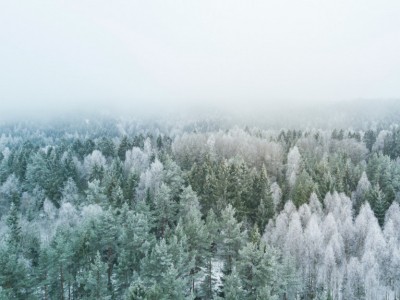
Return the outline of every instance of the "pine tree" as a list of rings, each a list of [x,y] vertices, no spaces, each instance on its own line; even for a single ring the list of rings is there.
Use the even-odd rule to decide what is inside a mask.
[[[123,161],[125,160],[125,156],[127,151],[129,150],[130,146],[127,136],[124,136],[121,141],[118,148],[117,153],[120,160]]]
[[[205,255],[206,260],[205,265],[205,277],[203,282],[201,286],[200,295],[207,299],[212,299],[214,295],[214,291],[216,290],[216,278],[213,273],[213,260],[215,257],[217,250],[217,243],[219,239],[219,223],[215,214],[212,208],[207,215],[206,221],[206,225],[208,236],[208,244],[207,251]]]
[[[203,214],[205,214],[209,209],[213,208],[213,209],[217,207],[217,201],[219,200],[218,195],[217,179],[216,178],[214,173],[211,168],[208,168],[207,171],[207,175],[206,175],[203,189],[203,193],[201,199],[201,205],[203,210]]]
[[[302,204],[307,203],[309,199],[312,192],[315,192],[316,188],[315,184],[309,174],[304,170],[298,177],[296,181],[295,185],[292,191],[291,196],[293,203],[297,206],[295,207],[300,207]]]
[[[166,184],[162,183],[160,188],[157,192],[155,196],[154,203],[154,215],[156,223],[157,231],[157,237],[165,237],[166,229],[171,226],[176,220],[177,209],[177,205],[171,198],[171,190]]]
[[[220,245],[220,253],[222,257],[224,264],[224,274],[228,276],[231,272],[233,267],[233,261],[237,259],[239,251],[244,242],[245,238],[245,232],[241,231],[242,223],[238,223],[235,217],[235,210],[230,204],[222,211],[221,218],[220,237],[219,241]]]
[[[367,198],[371,205],[371,207],[375,215],[378,220],[380,226],[383,227],[384,223],[385,217],[386,212],[389,207],[389,205],[386,200],[384,193],[381,190],[378,184],[377,184],[371,188],[367,196]]]
[[[231,174],[234,167],[234,165],[228,166],[226,159],[221,159],[218,164],[215,172],[216,186],[216,192],[218,199],[221,203],[220,205],[227,205],[229,202],[231,205],[235,205],[232,196],[232,192],[231,190],[232,184],[231,180],[236,180],[232,178],[236,175]]]
[[[247,299],[247,295],[246,294],[242,287],[242,283],[238,274],[235,268],[234,268],[230,274],[225,277],[225,281],[223,289],[223,297],[224,299],[235,300],[243,300]]]
[[[117,185],[113,187],[111,192],[111,196],[109,199],[109,200],[113,206],[113,207],[118,208],[119,208],[126,202],[124,196],[124,194],[122,188],[118,185]]]
[[[14,203],[14,201],[11,205],[7,219],[7,223],[9,230],[8,242],[10,247],[17,253],[20,251],[21,235],[21,228],[19,222],[19,214],[18,209]]]
[[[123,195],[124,197],[128,202],[129,207],[132,208],[135,206],[136,202],[136,190],[138,186],[139,181],[139,177],[135,172],[131,172],[128,177],[128,179],[124,182],[123,183]]]
[[[98,233],[101,238],[99,242],[100,253],[103,261],[107,264],[107,286],[110,293],[113,294],[114,290],[112,278],[114,267],[117,261],[118,247],[118,237],[120,234],[121,227],[120,229],[117,225],[116,218],[114,212],[111,208],[102,214],[100,218],[99,224]]]
[[[249,242],[239,252],[239,258],[237,262],[237,269],[242,282],[243,290],[246,291],[246,299],[258,299],[260,293],[264,295],[266,290],[270,293],[273,290],[278,293],[281,277],[278,262],[278,258],[274,250],[261,243],[262,244],[256,244]]]
[[[88,187],[86,191],[85,190],[87,202],[89,204],[97,204],[104,207],[108,206],[107,196],[105,195],[103,187],[100,185],[100,181],[96,179],[88,182]]]
[[[118,260],[117,270],[116,270],[118,286],[118,291],[122,296],[124,290],[128,288],[132,280],[134,273],[139,271],[140,267],[140,262],[145,256],[154,244],[155,242],[154,236],[150,232],[151,226],[145,214],[139,212],[135,213],[132,211],[128,211],[125,217],[121,221],[121,225],[122,229],[120,234],[118,240],[120,246]]]
[[[104,137],[103,136],[99,142],[98,147],[98,148],[102,153],[105,157],[113,157],[115,154],[115,146],[112,140],[108,138]]]
[[[132,300],[148,300],[148,293],[149,288],[146,287],[143,283],[140,278],[139,278],[134,281],[131,284],[129,288],[127,299]]]
[[[49,277],[49,270],[51,266],[50,263],[51,263],[51,259],[48,247],[43,247],[40,252],[39,256],[39,260],[36,277],[37,275],[37,280],[40,286],[42,291],[41,292],[42,297],[44,300],[48,300],[49,298],[49,285],[51,281]]]
[[[356,191],[353,194],[353,207],[355,210],[357,215],[361,207],[361,206],[367,199],[368,192],[370,191],[371,185],[365,172],[363,172],[361,177],[357,185]]]
[[[246,209],[245,204],[242,200],[242,185],[240,173],[238,168],[235,163],[232,163],[229,168],[227,179],[227,200],[226,204],[230,204],[236,209],[238,219],[242,220],[246,215]]]
[[[189,299],[185,293],[186,289],[185,288],[186,284],[187,284],[185,280],[178,276],[178,271],[172,266],[167,269],[167,271],[163,275],[163,280],[159,282],[155,286],[154,292],[151,293],[149,299],[155,299],[166,300],[173,299],[180,300]]]
[[[15,253],[13,247],[6,248],[0,249],[0,288],[2,288],[2,294],[5,295],[5,299],[32,299],[33,297],[31,288],[32,284],[30,276],[29,271],[24,260]]]
[[[50,245],[49,254],[50,263],[51,267],[48,272],[49,284],[49,299],[56,298],[64,300],[66,296],[68,288],[68,283],[71,278],[70,270],[72,261],[71,260],[73,254],[72,251],[71,243],[69,242],[71,238],[71,232],[66,229],[64,230],[58,230]]]
[[[295,299],[296,296],[301,288],[301,284],[300,277],[297,273],[296,266],[296,261],[292,256],[288,255],[283,257],[282,262],[282,290],[284,299]]]
[[[96,299],[103,300],[110,299],[109,292],[107,288],[107,263],[102,262],[100,253],[97,252],[96,256],[86,276],[80,280],[82,285],[83,283],[86,293],[87,291],[87,299],[91,299],[95,300]]]
[[[182,231],[187,238],[188,250],[190,258],[194,261],[194,267],[190,270],[191,278],[191,289],[195,294],[195,280],[202,275],[200,271],[201,271],[206,262],[206,257],[208,249],[208,234],[206,226],[204,222],[201,218],[201,214],[199,204],[197,198],[189,186],[184,191],[180,203],[183,208],[183,213],[177,228],[182,228]]]
[[[167,271],[173,264],[173,260],[172,256],[168,251],[168,246],[165,239],[161,239],[154,247],[149,254],[144,257],[141,261],[141,270],[140,274],[145,283],[146,287],[147,286],[153,285],[163,280],[163,276]]]
[[[253,191],[252,200],[248,207],[249,214],[249,218],[253,223],[257,222],[258,227],[263,229],[267,223],[269,219],[273,217],[274,213],[274,206],[271,189],[270,183],[268,179],[266,170],[265,165],[263,165],[258,175],[254,178],[253,187]]]
[[[167,244],[165,239],[161,239],[152,250],[151,253],[144,258],[141,263],[141,274],[144,286],[148,286],[149,290],[147,295],[148,299],[185,299],[185,297],[188,293],[188,283],[185,276],[190,268],[190,265],[184,266],[187,262],[187,257],[185,258],[184,245],[176,239],[169,245]]]
[[[365,132],[363,139],[363,141],[366,145],[367,149],[371,152],[372,150],[372,146],[373,146],[375,142],[377,137],[376,132],[372,130],[369,130]]]
[[[178,201],[179,199],[180,193],[182,192],[182,188],[184,181],[182,177],[182,171],[180,167],[168,156],[166,156],[164,163],[163,180],[168,186],[171,190],[171,197],[174,201]]]

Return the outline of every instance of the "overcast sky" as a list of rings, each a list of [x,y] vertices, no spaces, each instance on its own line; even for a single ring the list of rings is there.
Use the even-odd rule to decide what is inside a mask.
[[[135,109],[155,109],[169,105],[187,106],[216,103],[222,106],[243,106],[277,103],[283,101],[323,101],[362,98],[396,98],[400,96],[400,0],[265,0],[260,1],[176,0],[145,1],[119,0],[17,1],[5,0],[0,2],[0,114],[33,111],[58,111],[64,109],[121,107]]]

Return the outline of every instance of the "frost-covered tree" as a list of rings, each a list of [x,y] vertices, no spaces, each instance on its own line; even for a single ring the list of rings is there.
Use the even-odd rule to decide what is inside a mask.
[[[280,286],[282,278],[281,271],[279,268],[278,257],[276,251],[263,243],[259,244],[256,244],[249,242],[239,252],[239,257],[237,265],[237,269],[242,283],[242,287],[245,292],[246,299],[259,299],[260,295],[265,293],[265,290],[272,291],[277,295],[280,291]]]
[[[235,216],[235,209],[229,204],[221,213],[221,218],[220,225],[221,223],[219,243],[220,254],[222,259],[224,263],[224,274],[230,274],[233,267],[233,263],[237,258],[240,250],[245,241],[245,233],[242,229],[242,224],[237,222]]]
[[[101,259],[100,253],[97,252],[96,256],[87,273],[80,278],[80,284],[83,285],[86,295],[85,299],[97,299],[106,300],[111,298],[109,291],[107,289],[107,266]]]
[[[176,220],[177,210],[177,205],[171,198],[171,190],[166,184],[162,183],[154,198],[154,218],[156,223],[157,231],[157,235],[160,237],[165,237],[166,230],[171,227]]]
[[[287,158],[286,178],[288,183],[291,188],[295,185],[297,177],[300,174],[301,170],[301,161],[302,159],[299,150],[297,146],[296,146],[289,150],[289,152]]]
[[[369,191],[371,187],[371,185],[366,174],[366,172],[363,172],[361,177],[357,185],[356,191],[353,194],[353,206],[356,212],[358,212],[362,204],[366,201],[367,201],[367,194]]]

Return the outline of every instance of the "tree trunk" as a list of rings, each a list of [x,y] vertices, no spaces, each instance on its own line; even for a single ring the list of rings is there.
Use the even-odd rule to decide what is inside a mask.
[[[108,288],[111,293],[112,291],[112,283],[111,279],[113,267],[113,258],[112,260],[113,251],[112,247],[109,247],[108,250],[107,255],[108,253],[108,268],[107,272],[108,280]]]
[[[63,268],[61,264],[60,266],[60,277],[61,293],[61,300],[64,300],[64,279]]]

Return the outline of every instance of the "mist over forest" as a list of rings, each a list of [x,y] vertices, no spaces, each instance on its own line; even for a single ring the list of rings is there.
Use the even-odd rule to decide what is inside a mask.
[[[400,292],[400,165],[399,118],[397,102],[357,102],[321,105],[312,111],[290,106],[291,111],[272,112],[252,120],[247,115],[224,112],[167,115],[158,111],[158,119],[149,115],[135,116],[81,112],[49,118],[3,120],[0,128],[0,299],[398,299]]]
[[[176,1],[154,0],[39,1],[22,0],[0,2],[0,300],[223,300],[399,300],[400,294],[400,0],[361,1],[329,0]]]
[[[22,110],[15,109],[14,105],[4,105],[4,109],[0,113],[0,124],[7,125],[24,122],[35,124],[59,126],[64,123],[68,127],[72,126],[74,122],[80,123],[89,120],[91,124],[85,124],[91,126],[102,120],[109,120],[112,125],[116,121],[134,121],[138,124],[144,124],[162,127],[166,125],[187,126],[195,126],[201,123],[212,123],[214,128],[227,129],[233,126],[259,127],[263,129],[296,129],[319,128],[323,129],[342,128],[365,129],[385,124],[397,123],[400,112],[400,100],[392,99],[361,99],[357,100],[319,102],[317,101],[264,101],[258,102],[250,101],[241,103],[233,101],[231,105],[224,105],[217,102],[212,104],[202,103],[197,104],[189,102],[180,104],[160,101],[152,105],[136,103],[136,101],[113,104],[112,103],[95,105],[83,103],[78,109],[73,106],[64,107],[61,103],[61,109],[49,107],[37,110],[33,107]]]

